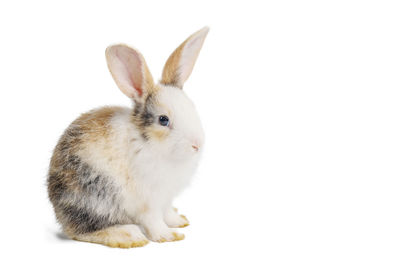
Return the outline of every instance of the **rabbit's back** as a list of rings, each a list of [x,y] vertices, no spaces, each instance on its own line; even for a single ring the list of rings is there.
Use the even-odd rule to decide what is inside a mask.
[[[53,205],[58,220],[66,233],[78,234],[96,231],[117,224],[129,223],[121,205],[122,201],[120,191],[122,190],[111,171],[101,168],[101,166],[113,165],[113,161],[119,162],[118,165],[123,165],[120,160],[115,158],[118,146],[112,144],[115,134],[111,122],[118,114],[127,113],[126,109],[118,107],[104,107],[81,115],[68,127],[60,139],[53,153],[48,176],[48,186],[49,198]]]

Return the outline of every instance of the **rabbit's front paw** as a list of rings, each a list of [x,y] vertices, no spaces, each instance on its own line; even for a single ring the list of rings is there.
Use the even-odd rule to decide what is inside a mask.
[[[158,230],[147,231],[148,237],[151,240],[155,242],[169,242],[183,240],[185,236],[182,234],[172,230],[173,229],[166,228],[168,229]]]
[[[167,227],[176,228],[181,228],[185,227],[189,225],[189,222],[185,215],[179,215],[176,211],[176,209],[172,210],[165,214],[165,223],[169,226]]]

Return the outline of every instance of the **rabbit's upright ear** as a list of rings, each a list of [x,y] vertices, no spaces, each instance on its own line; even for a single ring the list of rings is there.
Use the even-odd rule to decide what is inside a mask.
[[[162,77],[161,83],[167,85],[172,85],[177,87],[182,88],[184,83],[188,78],[192,71],[202,46],[209,30],[209,27],[205,27],[193,34],[180,45],[171,55],[168,59],[164,67]]]
[[[143,57],[139,52],[132,48],[122,44],[120,44],[111,46],[106,49],[106,56],[107,64],[113,78],[120,89],[127,96],[138,100],[143,98],[154,90],[155,88],[152,76]]]

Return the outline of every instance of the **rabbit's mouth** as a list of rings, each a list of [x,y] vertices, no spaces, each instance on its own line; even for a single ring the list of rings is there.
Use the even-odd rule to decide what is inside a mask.
[[[192,147],[196,153],[197,152],[199,151],[199,146],[198,146],[194,144],[192,144]]]

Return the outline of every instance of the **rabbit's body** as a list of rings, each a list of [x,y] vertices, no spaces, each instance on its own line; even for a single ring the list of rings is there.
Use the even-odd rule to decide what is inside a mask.
[[[114,46],[107,51],[109,67],[114,78],[122,91],[135,100],[133,109],[118,107],[105,107],[93,110],[82,115],[69,126],[60,139],[54,151],[50,166],[48,182],[49,196],[64,232],[71,238],[113,246],[126,247],[142,246],[148,242],[147,238],[158,242],[179,240],[185,237],[171,228],[188,226],[188,220],[172,207],[173,198],[189,183],[200,157],[199,148],[203,142],[203,133],[199,119],[192,103],[178,86],[182,86],[182,81],[175,85],[165,75],[160,84],[154,84],[143,59],[138,52],[125,46]],[[199,35],[204,40],[207,30],[203,30],[190,37],[183,45],[194,37],[197,45]],[[181,69],[181,66],[167,63],[165,69],[170,68]],[[165,117],[172,121],[165,126]],[[132,64],[133,68],[125,67]],[[141,83],[134,83],[139,79]],[[188,77],[180,77],[184,80]]]

